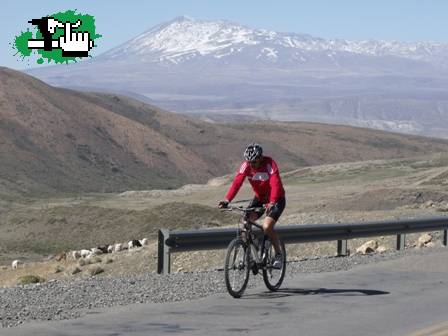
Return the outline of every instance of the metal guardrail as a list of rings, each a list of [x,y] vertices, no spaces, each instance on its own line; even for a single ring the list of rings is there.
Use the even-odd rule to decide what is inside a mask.
[[[337,256],[343,256],[347,254],[347,239],[360,238],[389,235],[397,235],[397,241],[396,246],[397,250],[403,250],[405,246],[405,234],[410,233],[444,230],[443,244],[447,246],[448,217],[432,217],[430,218],[412,219],[392,221],[381,221],[360,223],[336,224],[294,225],[276,226],[276,231],[285,243],[300,243],[337,240]],[[170,273],[170,253],[174,252],[204,250],[223,249],[227,247],[231,240],[237,236],[237,231],[234,227],[226,229],[211,229],[188,231],[170,231],[166,229],[159,230],[158,237],[158,267],[157,272],[166,274]]]

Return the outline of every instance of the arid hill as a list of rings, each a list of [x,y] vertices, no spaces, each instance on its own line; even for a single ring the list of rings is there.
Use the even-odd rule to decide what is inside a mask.
[[[257,141],[264,145],[266,154],[274,156],[283,171],[309,165],[370,159],[406,157],[448,150],[448,141],[414,136],[409,136],[351,127],[304,123],[259,122],[247,124],[213,124],[171,113],[126,97],[96,93],[85,93],[52,87],[30,76],[0,66],[0,197],[5,198],[20,194],[36,196],[51,193],[105,192],[157,188],[172,188],[187,183],[205,182],[209,178],[233,172],[240,161],[242,149],[248,142]]]

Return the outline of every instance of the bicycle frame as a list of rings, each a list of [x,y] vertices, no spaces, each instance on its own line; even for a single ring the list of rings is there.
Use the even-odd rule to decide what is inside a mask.
[[[255,234],[252,230],[252,226],[255,226],[263,232],[263,228],[262,226],[254,222],[249,219],[243,219],[243,227],[240,231],[240,236],[250,250],[252,256],[256,264],[257,268],[264,268],[266,261],[264,257],[265,255],[265,243],[267,238],[266,234],[263,234],[260,246],[254,240]],[[253,211],[259,210],[261,208],[248,208],[244,209],[241,207],[229,207],[228,210],[237,210],[244,213],[243,218],[249,213]]]
[[[271,255],[272,247],[268,236],[264,234],[262,226],[251,220],[247,214],[264,208],[253,208],[231,207],[225,208],[230,211],[235,210],[239,211],[243,213],[238,225],[237,237],[230,242],[226,254],[224,272],[224,276],[227,289],[230,295],[238,299],[244,292],[248,283],[250,270],[256,275],[262,270],[263,279],[268,289],[275,292],[281,286],[285,273],[285,267],[278,268],[274,268],[272,262],[273,259]],[[261,240],[257,239],[253,230],[253,226],[258,228],[263,232]],[[281,241],[283,260],[283,265],[286,265],[286,253],[284,243]],[[239,258],[237,263],[235,263],[239,251],[245,251]]]

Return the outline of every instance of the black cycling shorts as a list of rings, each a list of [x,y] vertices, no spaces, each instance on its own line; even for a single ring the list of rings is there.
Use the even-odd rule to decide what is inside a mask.
[[[279,219],[284,209],[286,204],[286,200],[285,197],[282,197],[272,206],[267,210],[266,216],[273,218],[276,222]],[[256,219],[258,219],[264,214],[265,210],[263,206],[264,204],[256,197],[255,196],[249,204],[248,207],[263,207],[263,209],[259,211],[254,211],[257,215]]]

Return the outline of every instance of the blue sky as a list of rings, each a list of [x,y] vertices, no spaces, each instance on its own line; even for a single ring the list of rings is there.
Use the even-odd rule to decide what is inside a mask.
[[[305,33],[324,38],[341,38],[354,40],[369,39],[412,41],[430,41],[448,43],[448,1],[442,0],[388,0],[365,1],[361,0],[312,0],[307,1],[293,0],[262,1],[244,0],[209,1],[199,0],[180,1],[168,0],[157,1],[113,0],[104,1],[82,0],[75,1],[69,0],[46,0],[34,1],[3,1],[0,13],[1,26],[0,41],[1,48],[0,65],[18,69],[37,65],[33,62],[29,63],[18,60],[9,44],[17,34],[31,26],[26,22],[33,18],[38,18],[54,12],[76,9],[80,12],[92,15],[96,18],[97,31],[103,35],[93,55],[103,52],[133,37],[155,25],[181,15],[187,15],[197,19],[213,20],[224,19],[240,23],[253,28],[263,28],[277,31]]]

